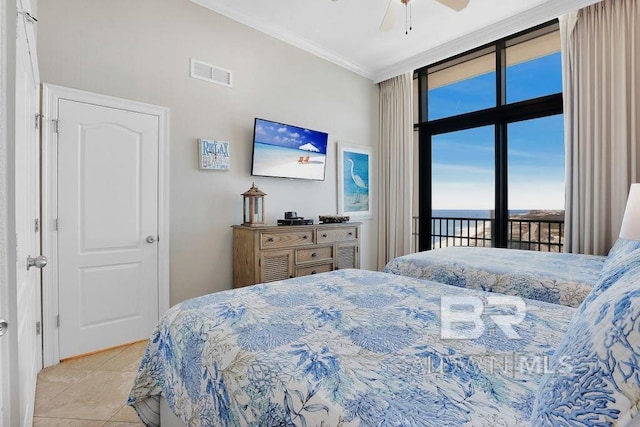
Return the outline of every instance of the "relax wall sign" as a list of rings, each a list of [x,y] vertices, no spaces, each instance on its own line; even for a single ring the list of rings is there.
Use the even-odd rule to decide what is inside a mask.
[[[203,170],[218,170],[229,171],[229,142],[204,139],[199,139],[198,143],[199,153],[199,168]]]

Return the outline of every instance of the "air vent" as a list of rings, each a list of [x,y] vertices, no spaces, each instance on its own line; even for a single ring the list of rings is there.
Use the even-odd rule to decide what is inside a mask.
[[[223,85],[228,87],[232,87],[232,75],[231,71],[218,67],[193,59],[191,59],[191,77]]]

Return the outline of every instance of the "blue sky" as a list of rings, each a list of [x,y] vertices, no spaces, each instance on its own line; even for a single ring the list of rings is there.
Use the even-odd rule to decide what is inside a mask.
[[[564,209],[564,143],[562,115],[542,118],[508,124],[509,156],[509,209]],[[433,136],[433,209],[494,209],[494,126],[477,128]],[[491,72],[429,91],[429,120],[441,118],[495,106],[495,74]],[[507,72],[507,102],[515,102],[562,91],[560,53],[551,55],[508,67]]]
[[[326,154],[327,144],[327,134],[322,132],[302,128],[290,125],[281,124],[260,119],[256,119],[255,130],[255,139],[261,143],[297,149],[302,146],[310,143],[318,149],[320,154]]]

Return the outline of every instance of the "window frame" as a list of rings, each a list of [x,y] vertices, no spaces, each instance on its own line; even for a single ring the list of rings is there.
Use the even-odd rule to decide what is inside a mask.
[[[495,213],[492,237],[492,246],[503,248],[508,247],[508,149],[507,126],[511,123],[555,115],[563,113],[563,103],[562,92],[508,104],[506,100],[506,49],[514,43],[532,39],[559,29],[558,19],[555,19],[529,29],[484,45],[416,70],[414,74],[418,88],[418,123],[414,123],[414,129],[419,132],[418,166],[419,172],[418,182],[419,188],[419,230],[429,230],[429,233],[419,233],[419,251],[431,250],[432,194],[432,136],[488,125],[495,125]],[[448,64],[454,64],[477,56],[481,52],[495,49],[496,106],[481,110],[428,121],[428,76],[431,71],[441,69]]]

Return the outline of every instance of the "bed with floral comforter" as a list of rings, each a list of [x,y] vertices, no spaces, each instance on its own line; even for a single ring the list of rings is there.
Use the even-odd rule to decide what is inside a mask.
[[[578,307],[595,285],[607,257],[603,256],[557,253],[481,247],[448,247],[407,255],[393,259],[385,266],[384,271],[389,273],[429,280],[459,287],[482,290],[570,306]]]
[[[177,304],[164,315],[149,341],[128,400],[147,425],[159,425],[159,400],[162,395],[172,411],[188,426],[509,426],[528,425],[535,393],[552,354],[576,309],[526,299],[526,317],[513,328],[519,339],[509,339],[490,315],[511,313],[515,308],[487,299],[496,295],[395,275],[359,270],[343,270],[211,294]],[[441,339],[441,301],[450,297],[470,297],[486,303],[480,332],[468,339]],[[469,323],[460,323],[461,330],[470,331]]]

